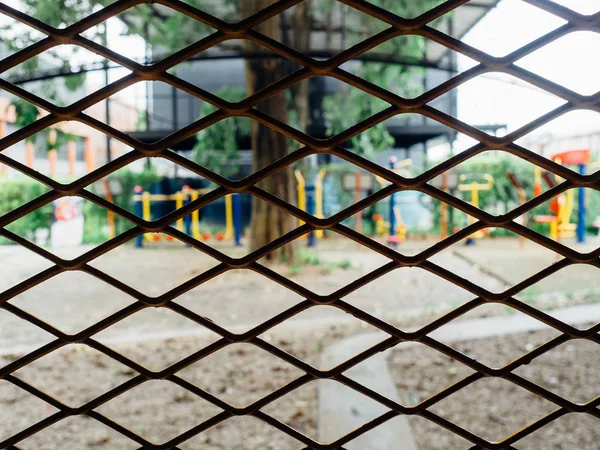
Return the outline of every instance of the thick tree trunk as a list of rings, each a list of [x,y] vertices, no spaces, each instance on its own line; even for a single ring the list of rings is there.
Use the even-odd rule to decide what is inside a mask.
[[[260,248],[293,229],[298,222],[293,216],[266,202],[253,198],[250,240],[250,250],[253,251]],[[253,170],[256,171],[288,154],[288,138],[266,126],[255,122],[252,127]],[[278,59],[255,58],[246,61],[246,70],[248,90],[251,94],[269,86],[281,78],[284,72],[282,61]],[[288,167],[277,172],[258,184],[258,186],[292,204],[296,204],[292,170]],[[287,124],[287,106],[284,93],[279,93],[257,106],[258,110]],[[268,257],[272,261],[291,263],[294,259],[295,243],[290,243],[272,252]],[[276,16],[258,26],[257,30],[265,35],[280,41],[280,18]],[[245,17],[272,4],[276,0],[242,0],[241,5]],[[244,41],[244,49],[249,52],[264,51],[262,47],[248,41]]]

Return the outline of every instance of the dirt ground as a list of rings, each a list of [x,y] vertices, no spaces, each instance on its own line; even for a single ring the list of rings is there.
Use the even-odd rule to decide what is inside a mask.
[[[230,346],[207,357],[178,373],[179,377],[236,407],[245,407],[282,387],[301,376],[303,372],[252,345],[241,344]],[[152,442],[163,443],[222,412],[220,408],[169,381],[147,381],[95,410]],[[72,345],[55,352],[16,372],[15,376],[51,395],[69,406],[78,407],[137,376],[137,372],[86,346]],[[238,418],[234,417],[185,442],[179,448],[192,450],[233,449],[298,449],[304,447],[301,443],[255,418]],[[62,421],[23,441],[20,445],[22,449],[135,449],[141,446],[91,418],[77,417]],[[35,398],[5,381],[0,382],[0,440],[16,432],[58,411],[50,405]],[[268,414],[309,436],[316,438],[315,416],[317,396],[315,383],[310,383],[275,401],[262,410]],[[152,367],[165,367],[210,344],[212,340],[195,337],[182,339],[141,343],[132,348],[119,349],[142,365]],[[282,341],[280,337],[274,343],[298,356],[306,356],[301,350],[310,344],[300,339]]]
[[[473,294],[421,268],[399,268],[346,296],[343,300],[403,329],[414,330],[474,298]],[[176,302],[234,332],[245,332],[304,299],[260,274],[246,270],[233,270],[201,285],[178,298]],[[226,347],[184,369],[177,376],[232,404],[245,407],[301,376],[302,371],[249,344],[237,344]],[[148,308],[98,333],[94,338],[151,370],[161,370],[220,339],[218,335],[169,310]],[[220,412],[219,408],[168,381],[148,381],[95,409],[152,442],[164,442]],[[10,302],[67,333],[76,333],[134,302],[130,296],[81,272],[65,272],[13,298]],[[71,345],[44,357],[13,374],[71,406],[80,405],[135,377],[137,372],[88,347]],[[120,247],[90,264],[150,296],[160,295],[215,266],[217,262],[204,254],[182,246],[170,245],[135,250],[130,246]],[[321,349],[349,335],[375,331],[373,327],[332,306],[316,306],[297,315],[261,336],[268,342],[318,368]],[[352,244],[335,242],[320,245],[317,264],[300,267],[270,267],[303,287],[326,295],[389,262],[385,257]],[[302,449],[305,445],[253,417],[235,417],[219,424],[179,446],[187,450]],[[22,449],[130,449],[140,445],[92,419],[73,416],[20,443]],[[53,407],[5,381],[0,381],[0,441],[56,412]],[[317,439],[317,390],[314,381],[266,406],[263,411],[307,435]],[[52,335],[0,309],[0,367],[51,341]],[[48,262],[22,248],[0,246],[0,293],[50,266]],[[430,260],[492,291],[503,291],[505,284],[447,250]],[[485,307],[470,313],[470,318],[507,313],[506,309]],[[587,296],[558,296],[549,300],[548,306],[556,307],[556,302],[589,301]],[[431,243],[417,242],[401,249],[413,255]],[[85,247],[61,253],[69,259],[90,249]],[[537,307],[544,307],[546,300],[530,297]],[[244,250],[226,249],[230,253],[240,257]],[[423,396],[417,389],[412,395]]]
[[[483,378],[435,404],[429,410],[492,442],[497,442],[559,408],[556,404],[537,396],[506,380],[495,378]],[[547,389],[552,392],[577,403],[586,403],[600,395],[600,346],[584,339],[566,342],[513,372]],[[473,370],[426,346],[418,344],[404,348],[400,347],[394,351],[390,359],[391,366],[401,396],[407,405],[416,405],[472,374]],[[517,442],[512,447],[522,450],[596,450],[600,441],[600,421],[591,415],[570,413]],[[535,332],[453,343],[452,347],[491,367],[500,367],[550,340],[559,333],[553,331]],[[411,416],[410,421],[420,448],[429,450],[466,449],[472,446],[468,441],[423,418]]]

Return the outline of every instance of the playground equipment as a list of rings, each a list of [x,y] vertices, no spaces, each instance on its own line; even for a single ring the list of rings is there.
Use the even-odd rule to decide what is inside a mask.
[[[511,183],[516,189],[519,197],[519,203],[521,207],[526,201],[526,192],[515,173],[510,172],[506,172],[507,177]],[[524,248],[525,244],[525,238],[522,236],[520,236],[520,249]],[[526,219],[525,214],[519,218],[522,225],[526,225]]]
[[[559,241],[562,238],[575,238],[577,225],[570,222],[574,206],[574,191],[570,190],[565,193],[562,193],[553,199],[549,205],[550,211],[554,214],[548,215],[536,215],[533,220],[537,223],[549,225],[549,232],[551,239]],[[549,188],[555,187],[557,183],[552,178],[549,173],[545,172],[538,175],[544,179]],[[536,172],[540,169],[536,168]],[[536,191],[539,192],[539,187]]]
[[[535,222],[549,224],[550,228],[550,237],[554,240],[577,237],[577,242],[581,243],[585,243],[586,228],[585,219],[586,215],[585,192],[585,188],[581,187],[578,190],[578,220],[577,224],[571,223],[571,218],[574,208],[575,201],[573,188],[569,190],[565,193],[561,193],[550,202],[550,209],[553,215],[544,216],[542,215],[534,217]],[[578,166],[580,174],[585,175],[587,172],[588,165],[595,167],[595,163],[590,164],[591,158],[591,152],[587,149],[580,150],[571,150],[555,154],[551,156],[552,160],[559,164],[566,165],[573,165]],[[541,169],[537,166],[535,169],[535,179],[534,196],[540,195],[542,191],[541,180],[543,176],[550,189],[554,187],[562,179],[556,175],[556,182],[546,173],[542,174]]]
[[[458,188],[459,182],[459,175],[460,175],[456,169],[451,169],[444,172],[431,180],[429,184],[445,192],[448,192],[455,197],[455,192]],[[448,237],[448,228],[453,229],[454,225],[452,209],[449,209],[449,205],[444,202],[440,202],[440,218],[441,238],[442,240]]]
[[[322,183],[326,173],[325,169],[321,169],[318,173],[313,184],[307,186],[305,179],[299,170],[294,171],[297,182],[298,205],[299,209],[313,215],[318,218],[323,218],[323,185]],[[308,235],[308,246],[312,247],[316,246],[317,240],[323,238],[323,230],[311,231]],[[299,225],[305,223],[299,219]]]
[[[402,218],[399,206],[396,203],[396,193],[390,194],[389,214],[390,220],[389,224],[383,221],[383,217],[376,215],[373,218],[376,224],[378,232],[389,233],[387,240],[388,244],[393,246],[402,243],[406,240],[406,234],[407,228]],[[410,176],[410,173],[404,169],[412,164],[411,158],[399,161],[396,156],[389,157],[389,169],[403,176]],[[382,188],[391,183],[377,175],[376,179]]]
[[[174,202],[176,210],[197,199],[203,194],[208,193],[210,189],[193,190],[189,186],[185,186],[179,191],[171,195],[153,194],[144,191],[140,186],[135,186],[134,193],[135,213],[147,221],[151,221],[151,202]],[[241,222],[241,203],[240,194],[232,194],[225,197],[226,228],[224,232],[216,233],[215,240],[227,240],[234,238],[235,246],[241,246],[242,227]],[[199,210],[197,209],[190,214],[178,220],[175,225],[176,229],[200,241],[207,240],[211,237],[210,233],[202,233],[200,229],[200,219]],[[142,248],[145,242],[155,242],[161,239],[160,234],[146,233],[136,239],[136,247]],[[166,241],[173,241],[173,236],[167,236]]]
[[[402,218],[399,207],[395,206],[393,210],[394,216],[395,227],[394,233],[390,236],[390,222],[386,222],[381,214],[374,214],[372,217],[376,227],[376,234],[380,236],[388,235],[388,243],[392,244],[396,244],[405,242],[407,228]]]
[[[479,208],[479,191],[487,191],[492,189],[494,185],[494,178],[489,174],[461,174],[459,177],[459,181],[458,190],[466,192],[471,191],[471,204],[477,208]],[[488,230],[479,230],[467,238],[466,245],[474,245],[476,239],[480,239],[484,237],[488,234]],[[469,225],[474,223],[474,219],[470,216],[468,220]]]

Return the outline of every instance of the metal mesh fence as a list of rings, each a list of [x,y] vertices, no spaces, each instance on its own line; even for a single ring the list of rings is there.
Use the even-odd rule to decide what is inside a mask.
[[[350,441],[399,415],[418,415],[457,434],[473,443],[472,449],[509,449],[520,440],[571,411],[600,418],[600,396],[586,404],[576,404],[514,373],[516,369],[571,339],[586,339],[600,344],[600,324],[582,331],[514,298],[517,293],[569,265],[584,264],[600,267],[600,249],[582,254],[514,222],[519,216],[574,187],[600,188],[600,174],[581,175],[514,143],[520,137],[570,111],[584,109],[600,112],[600,94],[583,96],[515,65],[517,60],[574,31],[600,31],[600,14],[585,16],[547,0],[524,0],[565,20],[565,24],[504,57],[493,57],[431,27],[431,22],[465,4],[468,0],[450,0],[413,19],[401,18],[364,0],[337,0],[389,25],[386,29],[326,60],[315,60],[254,30],[255,26],[297,4],[303,0],[281,0],[238,23],[227,23],[179,0],[119,0],[64,29],[55,29],[0,2],[0,12],[47,35],[44,39],[0,61],[1,73],[55,46],[66,43],[83,47],[131,71],[129,75],[96,91],[68,107],[59,107],[1,78],[0,88],[25,100],[48,112],[45,116],[0,140],[1,151],[63,120],[79,121],[130,146],[135,150],[70,183],[62,184],[0,153],[0,161],[49,187],[50,191],[0,217],[0,235],[52,261],[53,266],[1,293],[0,307],[54,335],[55,340],[1,368],[0,377],[57,408],[58,412],[1,442],[1,448],[17,448],[22,440],[65,418],[85,414],[137,442],[143,448],[175,448],[183,442],[234,416],[253,416],[304,443],[309,449],[339,449]],[[565,100],[565,104],[504,137],[493,137],[430,106],[430,102],[473,78],[489,72],[507,73]],[[351,137],[397,114],[408,112],[421,114],[477,140],[478,144],[417,176],[409,179],[386,169],[342,147]],[[563,177],[564,182],[502,216],[489,214],[429,184],[430,180],[472,157],[490,149],[507,152]],[[343,225],[342,221],[391,194],[406,190],[417,190],[475,217],[474,223],[416,255],[408,257]],[[414,99],[401,98],[346,71],[339,66],[383,43],[401,35],[419,35],[478,61],[477,65]],[[405,332],[340,299],[398,267],[419,267],[469,291],[477,298],[415,332]],[[171,224],[195,210],[231,193],[246,193],[266,201],[303,221],[302,225],[259,250],[239,259],[230,257],[176,230]],[[560,254],[560,261],[501,293],[493,293],[429,261],[430,257],[486,227],[502,227]],[[389,263],[331,294],[319,296],[257,262],[272,250],[317,229],[332,230],[389,258]],[[318,219],[256,186],[261,180],[307,156],[322,153],[333,154],[392,183],[330,218]],[[339,134],[325,139],[316,139],[258,111],[255,105],[311,76],[330,76],[388,102],[389,108]],[[492,369],[429,337],[429,333],[485,303],[503,303],[558,330],[562,334],[500,369]],[[241,180],[233,182],[173,152],[167,148],[225,118],[244,115],[301,143],[302,148]],[[258,272],[303,296],[306,300],[243,334],[233,333],[173,302],[180,295],[229,270],[241,268]],[[477,371],[415,407],[407,407],[393,401],[348,378],[344,372],[374,355],[405,341],[418,341]],[[300,312],[317,305],[332,305],[389,334],[386,340],[330,370],[318,370],[261,339],[259,335]],[[157,156],[163,157],[217,184],[218,188],[157,221],[145,221],[84,188],[138,159]],[[248,39],[303,67],[239,103],[228,102],[168,73],[169,69],[204,50],[230,39]],[[221,261],[216,267],[157,297],[147,296],[90,265],[93,260],[144,233],[160,230]],[[149,80],[162,81],[217,107],[215,112],[157,142],[146,144],[91,117],[82,111],[137,82]],[[429,407],[483,377],[501,377],[555,404],[558,409],[498,443],[491,443],[430,411]],[[180,370],[230,344],[248,342],[305,371],[305,375],[247,407],[236,408],[177,376]],[[144,66],[87,39],[81,33],[140,3],[161,4],[215,28],[216,32],[155,64]],[[94,334],[147,307],[167,308],[222,336],[218,341],[158,373],[150,371],[92,338]],[[329,445],[319,443],[262,411],[265,406],[314,379],[333,379],[388,407],[389,411]],[[63,196],[79,196],[135,223],[135,227],[71,261],[63,259],[5,229],[10,223]],[[99,406],[146,381],[159,379],[171,381],[223,409],[221,413],[163,444],[153,444],[95,410]],[[7,301],[60,273],[80,270],[134,297],[136,302],[81,332],[67,335]],[[71,408],[13,375],[19,369],[67,344],[83,343],[135,370],[139,375],[80,407]]]

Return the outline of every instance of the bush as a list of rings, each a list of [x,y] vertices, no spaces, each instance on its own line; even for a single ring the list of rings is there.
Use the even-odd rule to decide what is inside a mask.
[[[49,191],[50,189],[27,177],[21,177],[0,180],[0,216],[13,210]],[[115,204],[133,213],[133,190],[136,185],[140,185],[147,191],[151,185],[160,179],[153,171],[149,170],[139,173],[130,172],[127,168],[115,173],[111,178],[119,180],[123,187],[122,193],[113,198]],[[107,210],[91,202],[86,201],[83,206],[84,221],[84,243],[99,243],[108,240],[108,229]],[[10,224],[6,228],[10,231],[23,237],[29,238],[39,228],[50,228],[52,222],[53,208],[52,204],[48,204],[29,213],[25,216]],[[131,223],[115,214],[115,226],[117,235],[132,227]],[[13,243],[7,239],[1,238],[0,243],[4,244]]]
[[[27,177],[21,177],[23,178],[0,180],[0,216],[1,216],[23,205],[49,191],[49,188]],[[53,211],[52,205],[48,204],[29,213],[25,216],[8,225],[6,228],[10,231],[21,236],[26,237],[34,232],[39,228],[49,228]],[[4,244],[13,242],[3,238],[0,242]]]

